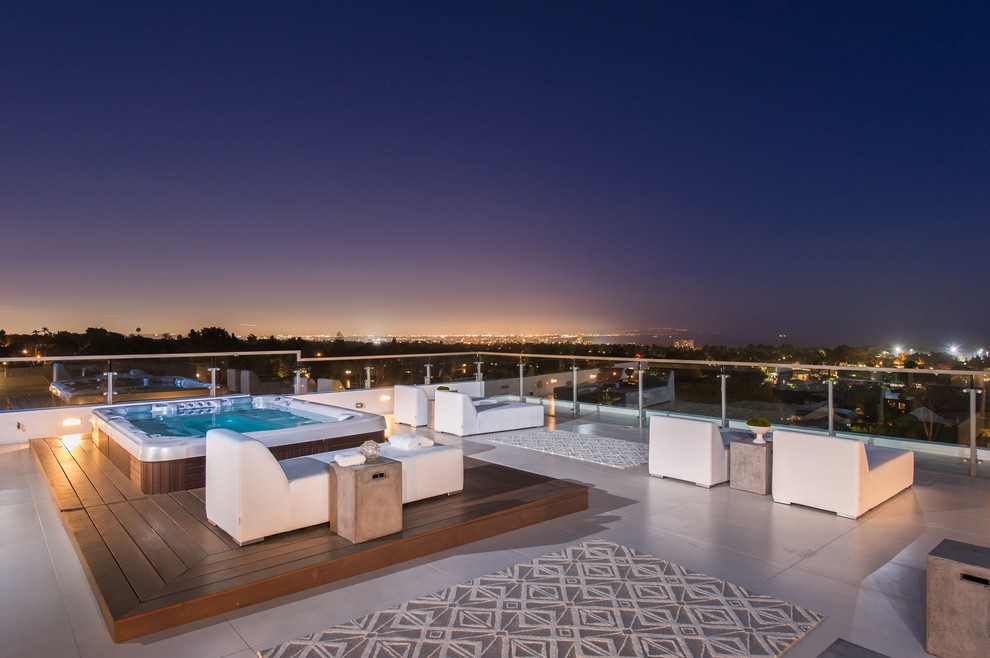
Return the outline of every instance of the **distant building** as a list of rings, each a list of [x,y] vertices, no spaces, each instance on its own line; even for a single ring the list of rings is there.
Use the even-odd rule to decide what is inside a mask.
[[[674,341],[674,347],[680,349],[696,349],[694,339],[679,339]]]

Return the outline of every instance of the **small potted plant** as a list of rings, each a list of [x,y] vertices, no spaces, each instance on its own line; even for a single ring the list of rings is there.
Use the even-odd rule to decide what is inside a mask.
[[[747,427],[756,434],[756,437],[753,443],[762,444],[767,442],[762,436],[771,430],[771,423],[767,418],[761,417],[752,417],[746,421]]]
[[[448,386],[444,385],[440,385],[434,390],[439,391],[449,391],[450,389]]]

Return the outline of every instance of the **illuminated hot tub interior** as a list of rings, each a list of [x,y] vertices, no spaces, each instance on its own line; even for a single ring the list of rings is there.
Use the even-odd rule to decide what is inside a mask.
[[[241,396],[122,405],[97,408],[93,412],[94,440],[101,450],[146,493],[159,493],[205,486],[206,430],[222,427],[245,433],[265,443],[279,460],[359,445],[366,440],[384,441],[385,419],[376,414],[282,396]]]

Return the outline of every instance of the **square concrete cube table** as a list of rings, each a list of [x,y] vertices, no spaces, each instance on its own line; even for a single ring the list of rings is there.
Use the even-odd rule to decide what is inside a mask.
[[[927,618],[926,651],[941,658],[970,658],[976,656],[990,656],[990,548],[946,539],[930,552],[927,559],[927,591],[926,610]]]
[[[731,488],[764,495],[771,494],[772,472],[772,441],[760,444],[751,439],[743,439],[730,442],[730,450],[729,483]]]
[[[329,523],[331,531],[353,543],[359,543],[402,531],[402,462],[383,457],[376,459],[357,466],[342,466],[336,463],[331,463],[329,494]]]

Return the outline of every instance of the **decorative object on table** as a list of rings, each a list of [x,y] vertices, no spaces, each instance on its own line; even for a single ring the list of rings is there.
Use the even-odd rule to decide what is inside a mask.
[[[396,655],[414,656],[465,655],[494,656],[518,655],[551,656],[595,655],[602,656],[664,655],[774,657],[782,655],[824,619],[823,615],[605,540],[593,540],[478,578],[259,652],[261,658],[301,658],[305,656]]]
[[[444,385],[440,385],[434,390],[439,391],[450,391],[449,387]]]
[[[504,444],[572,458],[618,468],[626,468],[642,464],[648,460],[648,448],[646,444],[612,438],[560,430],[551,430],[504,437],[493,438],[491,442]]]
[[[771,430],[771,422],[767,419],[763,417],[751,417],[746,423],[748,428],[756,434],[756,437],[753,443],[762,444],[767,442],[762,436]]]
[[[359,449],[360,453],[365,457],[366,461],[373,462],[379,459],[380,453],[380,447],[377,441],[371,440],[363,442]]]
[[[349,467],[364,464],[367,460],[365,456],[359,452],[351,451],[341,451],[334,455],[334,461],[342,466]]]

